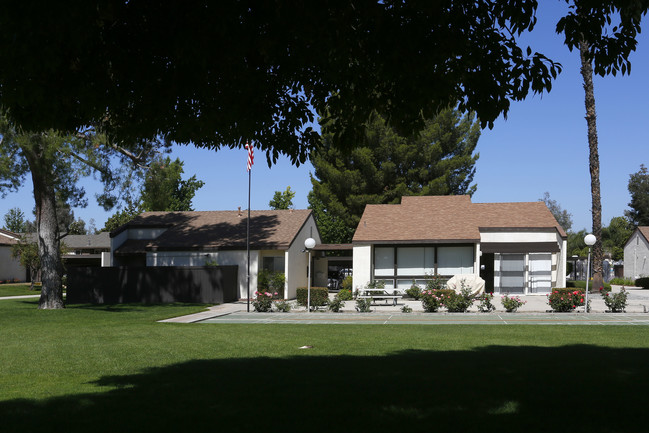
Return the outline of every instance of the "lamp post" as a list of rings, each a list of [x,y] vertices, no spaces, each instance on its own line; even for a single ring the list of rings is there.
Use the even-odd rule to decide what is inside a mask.
[[[588,303],[589,287],[590,271],[590,267],[591,247],[596,243],[596,238],[593,234],[589,234],[585,236],[584,241],[588,248],[587,271],[586,275],[585,310],[586,314],[588,311]]]
[[[316,241],[312,238],[307,238],[304,243],[305,249],[308,253],[308,274],[307,295],[308,299],[307,300],[307,312],[310,312],[310,298],[311,280],[311,250],[316,246]]]

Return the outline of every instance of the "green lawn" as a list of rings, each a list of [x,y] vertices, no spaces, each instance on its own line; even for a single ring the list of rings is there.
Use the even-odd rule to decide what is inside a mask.
[[[35,290],[31,291],[29,283],[14,283],[10,284],[0,284],[0,297],[12,296],[33,295],[40,295],[41,288],[40,284],[35,285]]]
[[[135,305],[100,307],[72,306],[60,311],[37,311],[36,300],[0,300],[0,428],[2,432],[60,431],[65,432],[222,431],[231,432],[545,432],[550,431],[639,432],[648,430],[645,413],[649,383],[649,329],[641,326],[598,326],[302,325],[161,324],[155,320],[202,310],[198,305],[141,306]],[[300,350],[302,345],[312,345],[313,349]]]

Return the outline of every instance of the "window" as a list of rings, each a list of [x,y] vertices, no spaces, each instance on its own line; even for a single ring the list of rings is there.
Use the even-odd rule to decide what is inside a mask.
[[[271,257],[263,257],[262,266],[263,269],[268,271],[275,272],[279,272],[284,273],[285,269],[285,260],[284,256],[273,256]]]
[[[525,254],[501,254],[500,263],[500,291],[510,293],[524,293],[525,281]]]
[[[397,249],[397,275],[402,276],[419,276],[434,273],[434,247],[401,247]]]
[[[375,258],[374,256],[375,264],[375,276],[394,276],[394,247],[378,247],[374,249]]]
[[[474,262],[473,255],[473,246],[451,246],[449,247],[438,247],[437,267],[437,273],[440,275],[472,274]]]

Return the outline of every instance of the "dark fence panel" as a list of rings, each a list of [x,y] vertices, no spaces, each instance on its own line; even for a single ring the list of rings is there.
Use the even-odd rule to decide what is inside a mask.
[[[76,267],[67,269],[67,303],[166,303],[177,302],[200,303],[219,303],[238,301],[238,266],[219,266],[215,267]]]

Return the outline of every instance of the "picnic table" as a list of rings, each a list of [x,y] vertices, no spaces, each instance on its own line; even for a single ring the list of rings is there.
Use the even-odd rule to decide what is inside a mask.
[[[397,301],[403,297],[399,294],[389,294],[383,289],[368,288],[364,288],[359,290],[359,294],[358,292],[357,298],[366,299],[371,299],[374,304],[376,300],[385,300],[385,305],[388,305],[388,301],[391,300],[396,307]]]

